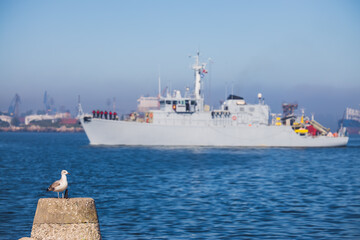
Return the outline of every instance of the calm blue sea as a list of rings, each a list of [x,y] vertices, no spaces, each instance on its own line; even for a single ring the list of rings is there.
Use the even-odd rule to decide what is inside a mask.
[[[360,138],[352,138],[348,147],[324,149],[236,148],[202,148],[90,147],[84,133],[0,133],[0,239],[17,239],[31,234],[32,223],[38,199],[46,197],[57,197],[57,193],[51,193],[44,191],[52,182],[60,178],[60,170],[65,169],[72,174],[68,177],[70,197],[90,197],[95,199],[98,212],[103,239],[360,239]]]

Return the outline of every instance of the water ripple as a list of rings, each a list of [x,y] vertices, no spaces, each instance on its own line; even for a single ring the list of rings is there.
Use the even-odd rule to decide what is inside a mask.
[[[352,139],[348,147],[344,148],[316,149],[238,148],[179,148],[159,147],[155,148],[139,147],[90,147],[84,134],[26,133],[0,133],[0,224],[0,239],[15,239],[30,235],[32,223],[38,199],[42,197],[55,197],[57,193],[46,193],[45,190],[52,181],[58,179],[61,168],[71,172],[69,179],[69,187],[70,197],[91,197],[95,199],[101,226],[101,231],[104,239],[289,239],[360,239],[360,138]]]

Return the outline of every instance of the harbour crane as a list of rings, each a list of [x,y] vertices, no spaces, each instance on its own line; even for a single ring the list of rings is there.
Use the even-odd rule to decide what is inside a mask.
[[[19,104],[21,103],[20,96],[16,93],[13,99],[12,100],[10,105],[8,109],[8,114],[13,117],[18,117],[19,115]]]

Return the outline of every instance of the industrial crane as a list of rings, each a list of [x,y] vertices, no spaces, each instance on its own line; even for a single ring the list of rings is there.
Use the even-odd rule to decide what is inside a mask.
[[[14,98],[12,100],[10,105],[8,109],[8,114],[13,117],[18,117],[19,115],[19,104],[21,103],[20,96],[17,94],[15,94]]]

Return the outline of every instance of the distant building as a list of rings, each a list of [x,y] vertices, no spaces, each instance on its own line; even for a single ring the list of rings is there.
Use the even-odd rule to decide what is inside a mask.
[[[46,114],[42,115],[29,115],[25,117],[25,125],[29,125],[30,123],[35,121],[50,120],[54,121],[58,119],[70,119],[71,117],[70,113],[56,113],[58,114],[50,115]]]
[[[11,124],[12,117],[5,115],[0,115],[0,121],[7,122],[10,124]]]
[[[63,118],[60,120],[60,124],[65,125],[73,125],[77,124],[78,120],[79,119],[69,118]]]

